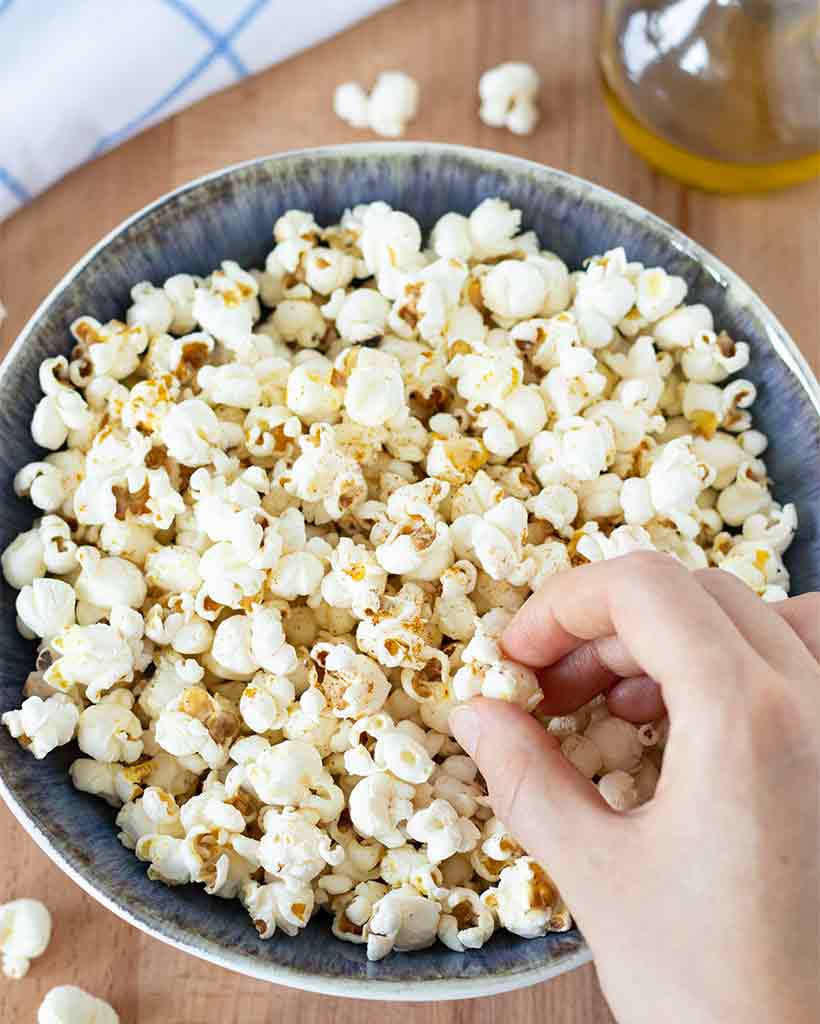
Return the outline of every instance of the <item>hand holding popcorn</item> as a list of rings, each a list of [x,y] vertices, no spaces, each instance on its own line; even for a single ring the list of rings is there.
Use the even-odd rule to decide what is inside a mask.
[[[820,680],[817,594],[767,605],[727,573],[711,569],[690,573],[671,557],[649,553],[602,562],[550,580],[528,602],[502,635],[505,650],[539,670],[547,713],[571,712],[579,737],[560,746],[516,706],[483,700],[455,709],[453,731],[486,777],[493,806],[530,853],[547,863],[594,952],[602,986],[619,1021],[655,1022],[658,1004],[684,1006],[701,1020],[786,1019],[807,1024],[820,1014],[812,923],[818,916],[817,818],[806,812],[805,794],[813,792],[820,760]],[[544,927],[545,915],[563,913],[555,887],[536,864],[524,858],[502,871],[497,890],[487,890],[481,898],[507,929],[530,935]],[[658,687],[669,714],[669,734],[657,798],[634,810],[655,784],[640,770],[641,749],[665,744],[664,731],[612,718],[596,695],[607,688],[609,706],[640,721],[659,717]],[[681,973],[679,949],[699,949]],[[685,873],[680,870],[680,849],[687,849]],[[788,728],[772,730],[773,721],[788,722]],[[601,774],[597,789],[588,776]]]

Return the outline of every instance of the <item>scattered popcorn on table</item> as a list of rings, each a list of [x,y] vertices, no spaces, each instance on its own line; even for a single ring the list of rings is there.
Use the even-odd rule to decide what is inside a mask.
[[[50,913],[45,905],[38,900],[25,898],[15,900],[0,906],[0,950],[3,974],[10,979],[21,979],[27,974],[31,961],[44,953],[50,940],[52,923]]]
[[[339,85],[334,92],[333,109],[338,117],[356,128],[369,128],[379,136],[396,137],[403,135],[407,123],[413,120],[417,113],[419,94],[418,82],[402,71],[389,71],[380,73],[369,97],[359,83],[349,82]]]
[[[38,1009],[37,1024],[119,1024],[120,1018],[114,1009],[106,1002],[89,994],[76,986],[64,985],[51,989]]]
[[[505,127],[515,134],[528,135],[534,131],[539,117],[537,98],[541,80],[534,68],[527,63],[509,61],[483,73],[479,82],[479,92],[481,101],[480,118],[485,124],[495,127]]]
[[[768,601],[782,600],[790,585],[783,559],[798,527],[795,506],[774,501],[764,458],[768,439],[752,426],[753,385],[731,375],[747,367],[750,347],[718,330],[707,307],[685,304],[686,282],[612,249],[573,272],[521,227],[521,212],[491,197],[469,214],[446,213],[424,241],[419,223],[380,201],[346,210],[339,224],[321,227],[307,211],[290,210],[277,219],[265,267],[249,271],[228,260],[204,279],[187,275],[135,284],[122,320],[76,319],[71,354],[44,359],[31,435],[49,453],[19,469],[13,488],[37,513],[0,558],[22,635],[37,645],[36,661],[3,725],[36,759],[77,740],[70,776],[76,789],[107,801],[118,837],[158,883],[201,885],[210,895],[241,901],[260,936],[295,935],[324,910],[338,939],[362,945],[370,960],[441,941],[458,952],[480,949],[500,927],[527,938],[571,927],[570,913],[548,874],[493,815],[484,781],[449,733],[449,711],[476,695],[511,701],[536,716],[614,812],[627,812],[652,798],[659,779],[666,721],[638,727],[610,715],[602,697],[563,717],[541,718],[537,673],[505,657],[499,640],[513,614],[548,575],[637,550],[663,551],[692,569],[715,565]],[[351,120],[397,134],[416,106],[415,84],[395,73],[383,76],[369,99],[357,86],[340,87],[335,104]],[[522,132],[534,127],[537,78],[523,65],[506,65],[483,76],[483,116]],[[0,907],[0,946],[7,975],[20,976],[48,942],[48,915],[34,900]],[[50,992],[39,1013],[42,1024],[117,1021],[114,1011],[76,988]]]

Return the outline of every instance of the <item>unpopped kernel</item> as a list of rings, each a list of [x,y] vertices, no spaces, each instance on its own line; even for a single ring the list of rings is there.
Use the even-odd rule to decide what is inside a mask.
[[[535,672],[505,657],[501,634],[526,597],[553,573],[638,550],[665,552],[693,569],[716,565],[769,601],[784,598],[790,583],[783,557],[798,527],[795,507],[774,501],[764,458],[768,439],[751,424],[756,389],[742,377],[750,346],[720,330],[706,306],[686,303],[687,283],[662,269],[630,261],[620,247],[593,257],[574,272],[522,227],[521,212],[492,197],[471,212],[442,215],[426,239],[414,218],[379,201],[347,209],[338,224],[322,227],[309,211],[289,210],[277,220],[265,266],[249,270],[226,260],[205,279],[181,273],[164,282],[137,282],[121,321],[75,320],[71,354],[44,360],[31,435],[48,453],[18,470],[13,489],[36,509],[32,522],[2,553],[2,572],[15,589],[18,629],[39,648],[18,707],[2,714],[4,727],[37,759],[76,740],[71,782],[115,808],[117,836],[159,883],[202,885],[208,894],[242,902],[261,937],[298,934],[320,910],[329,913],[334,936],[363,946],[371,959],[441,941],[458,953],[482,947],[500,927],[526,938],[569,929],[572,918],[545,866],[530,858],[492,811],[482,776],[449,733],[449,712],[479,693],[536,712],[541,693]],[[597,699],[568,715],[539,719],[611,807],[624,813],[652,798],[660,773],[665,722],[635,728]],[[409,82],[383,77],[370,99],[348,86],[336,98],[350,116],[398,132],[416,104]],[[484,77],[486,115],[520,131],[534,124],[533,76],[508,66]],[[23,903],[3,907],[6,970],[18,976],[47,940],[46,916]],[[49,994],[39,1019],[58,1023],[81,1011],[114,1021],[113,1011],[75,988]]]

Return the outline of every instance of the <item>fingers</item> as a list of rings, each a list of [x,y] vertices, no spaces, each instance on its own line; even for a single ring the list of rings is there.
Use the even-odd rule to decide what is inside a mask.
[[[665,702],[674,714],[674,703],[685,713],[694,705],[713,702],[718,679],[729,694],[760,660],[719,603],[700,585],[693,574],[669,555],[642,552],[589,565],[552,577],[525,603],[503,635],[503,645],[511,657],[535,667],[551,666],[589,640],[617,635],[630,658],[661,685]]]
[[[798,636],[816,661],[820,661],[820,593],[811,593],[770,604],[768,607],[782,618]]]
[[[642,667],[631,657],[618,637],[603,637],[583,644],[552,665],[541,670],[538,674],[544,697],[540,710],[547,714],[557,715],[571,713],[622,678],[642,674]]]
[[[658,684],[647,676],[643,675],[621,680],[614,685],[607,696],[607,705],[611,714],[636,724],[642,724],[656,721],[665,716],[666,710]]]
[[[467,704],[456,706],[449,721],[455,737],[477,764],[486,781],[493,810],[530,854],[543,862],[561,887],[578,876],[589,859],[582,856],[583,851],[607,841],[607,830],[617,818],[603,801],[593,783],[582,776],[564,757],[557,742],[526,712],[509,702],[476,698]]]
[[[717,601],[749,643],[765,661],[785,674],[794,672],[796,659],[805,658],[806,669],[812,668],[815,656],[809,653],[806,642],[795,636],[796,629],[787,622],[785,615],[791,614],[800,628],[810,633],[811,602],[803,602],[801,606],[777,614],[777,605],[770,605],[760,599],[750,587],[730,573],[716,568],[695,571],[694,576],[700,585]],[[783,607],[792,602],[780,602]]]
[[[600,693],[607,689],[620,677],[602,661],[595,642],[590,642],[572,651],[554,665],[539,671],[539,680],[544,697],[539,710],[550,715],[561,715],[571,713]]]

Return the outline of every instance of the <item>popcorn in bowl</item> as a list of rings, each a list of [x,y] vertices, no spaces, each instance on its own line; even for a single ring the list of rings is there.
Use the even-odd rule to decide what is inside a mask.
[[[325,228],[307,211],[290,210],[278,219],[264,268],[248,269],[228,260],[203,279],[180,273],[166,282],[138,283],[121,321],[75,320],[71,354],[44,360],[32,434],[48,452],[19,470],[13,486],[37,510],[31,524],[1,554],[2,572],[17,592],[17,628],[39,648],[18,707],[2,715],[8,732],[37,759],[77,740],[72,783],[114,807],[118,837],[158,883],[202,885],[209,895],[239,900],[262,938],[296,934],[323,912],[339,940],[362,945],[371,960],[441,942],[460,952],[481,948],[501,928],[528,939],[571,927],[570,913],[549,874],[494,817],[483,778],[449,733],[449,711],[475,695],[510,701],[538,715],[538,676],[506,656],[500,638],[512,615],[547,576],[638,549],[662,551],[693,569],[712,565],[737,576],[765,600],[781,600],[790,585],[783,558],[798,526],[794,506],[773,500],[765,462],[766,437],[752,427],[753,385],[741,377],[750,349],[717,329],[706,306],[686,304],[685,281],[612,249],[573,271],[521,226],[521,212],[491,197],[469,214],[444,214],[426,240],[416,220],[380,201],[359,205]],[[662,722],[638,729],[595,700],[570,715],[541,719],[570,762],[623,814],[652,798],[666,736]]]

